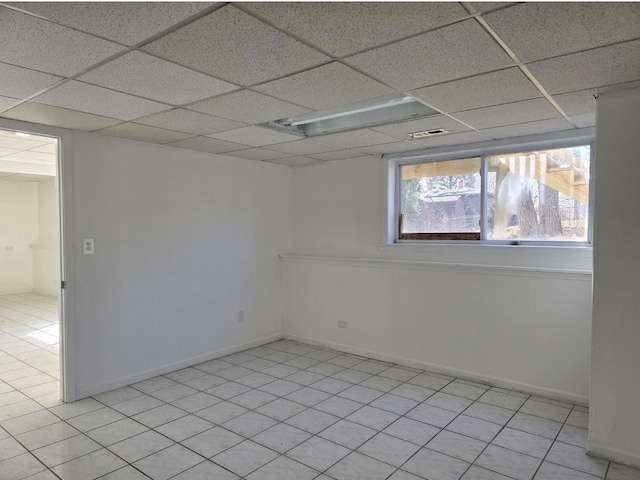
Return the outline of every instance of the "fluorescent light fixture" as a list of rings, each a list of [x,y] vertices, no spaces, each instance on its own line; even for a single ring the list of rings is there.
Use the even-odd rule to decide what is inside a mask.
[[[325,134],[359,129],[400,122],[437,114],[439,113],[409,96],[402,94],[393,94],[347,105],[278,120],[274,122],[268,122],[274,127],[278,126],[296,130],[307,137],[311,137]]]
[[[15,132],[14,135],[18,137],[31,137],[31,134],[26,133],[22,132]]]
[[[428,137],[448,133],[448,131],[444,129],[440,128],[438,129],[434,129],[426,131],[422,131],[410,133],[408,134],[411,139],[416,139]]]

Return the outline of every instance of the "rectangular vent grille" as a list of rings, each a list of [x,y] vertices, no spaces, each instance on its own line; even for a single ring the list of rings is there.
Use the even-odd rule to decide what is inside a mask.
[[[447,133],[449,132],[444,129],[440,128],[441,129],[435,129],[426,131],[422,131],[411,133],[409,133],[409,137],[412,139],[416,139],[428,137]]]

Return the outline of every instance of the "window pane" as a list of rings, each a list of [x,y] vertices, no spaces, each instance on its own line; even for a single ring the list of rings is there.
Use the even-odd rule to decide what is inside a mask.
[[[403,216],[403,224],[402,231],[408,233],[438,233],[479,232],[481,213],[481,179],[480,172],[481,158],[471,158],[456,160],[401,166],[401,212]]]
[[[590,151],[589,146],[576,147],[488,156],[488,239],[564,241],[588,241],[589,175]]]

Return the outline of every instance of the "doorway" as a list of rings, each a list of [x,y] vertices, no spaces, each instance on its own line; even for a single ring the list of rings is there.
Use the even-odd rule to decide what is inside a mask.
[[[48,408],[61,403],[63,382],[61,364],[60,327],[63,320],[61,285],[60,211],[59,164],[60,138],[22,131],[0,129],[0,407],[11,415],[19,416],[33,410],[37,405]]]

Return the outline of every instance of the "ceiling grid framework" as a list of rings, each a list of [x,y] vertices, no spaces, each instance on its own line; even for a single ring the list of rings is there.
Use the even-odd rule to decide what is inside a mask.
[[[124,2],[32,3],[0,3],[0,22],[4,44],[0,54],[0,117],[248,159],[290,165],[305,165],[476,142],[595,126],[595,95],[607,91],[640,86],[640,3],[377,2],[151,3]],[[391,94],[407,95],[436,111],[431,116],[308,138],[264,128],[264,123]],[[411,140],[408,133],[441,128],[447,130],[443,135]]]

